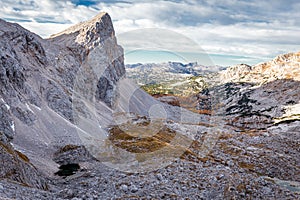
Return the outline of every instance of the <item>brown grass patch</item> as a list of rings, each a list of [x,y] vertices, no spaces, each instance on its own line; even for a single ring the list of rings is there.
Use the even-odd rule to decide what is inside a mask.
[[[220,143],[218,144],[220,148],[224,153],[229,154],[233,156],[239,156],[241,154],[242,150],[237,148],[234,147],[236,146],[229,145],[225,142]]]
[[[253,171],[255,167],[255,165],[250,163],[242,162],[240,162],[238,163],[239,167],[246,169],[251,170]]]
[[[10,148],[5,145],[1,142],[0,143],[0,147],[1,147],[10,154],[14,155],[14,151]]]
[[[190,161],[190,162],[194,162],[198,163],[200,162],[204,163],[208,161],[209,160],[211,160],[207,157],[203,157],[203,158],[198,156],[197,153],[193,152],[191,149],[187,149],[180,157],[180,159]]]
[[[72,150],[78,149],[80,147],[76,145],[68,144],[70,145],[67,145],[61,148],[60,149],[58,152],[58,153],[62,153]]]
[[[30,161],[28,157],[24,154],[16,150],[15,151],[19,157],[19,159],[20,157],[23,161],[28,162]]]
[[[241,183],[237,186],[237,191],[241,192],[246,191],[246,185]]]
[[[226,133],[224,133],[220,135],[219,139],[222,140],[227,140],[234,137],[234,135],[232,134],[227,133],[229,134]]]
[[[165,127],[161,129],[158,133],[153,136],[143,138],[130,135],[122,130],[117,126],[116,126],[112,128],[111,127],[110,132],[109,139],[114,145],[118,147],[134,153],[142,153],[153,152],[162,148],[168,145],[172,140],[175,136],[177,134],[173,131]]]

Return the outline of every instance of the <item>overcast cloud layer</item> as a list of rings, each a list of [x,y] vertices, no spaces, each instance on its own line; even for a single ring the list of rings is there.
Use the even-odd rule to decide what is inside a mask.
[[[113,20],[115,29],[117,34],[121,34],[128,31],[146,28],[162,28],[182,34],[198,43],[204,50],[210,54],[231,55],[243,56],[261,59],[268,59],[282,53],[295,52],[300,50],[300,16],[299,12],[300,8],[300,0],[191,0],[153,1],[147,0],[103,1],[83,0],[85,1],[75,0],[70,1],[62,0],[44,0],[40,1],[36,0],[1,0],[0,5],[0,17],[5,20],[18,23],[30,30],[44,37],[47,37],[64,29],[73,24],[89,19],[101,11],[105,11],[109,13]]]

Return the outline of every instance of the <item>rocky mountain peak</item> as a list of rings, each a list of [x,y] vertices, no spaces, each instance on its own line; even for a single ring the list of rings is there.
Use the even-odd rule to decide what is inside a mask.
[[[81,143],[74,129],[74,113],[72,107],[76,84],[86,90],[85,83],[91,80],[97,89],[94,94],[97,98],[97,102],[103,106],[101,102],[111,105],[114,100],[117,81],[122,78],[125,73],[123,54],[123,49],[117,43],[111,18],[107,13],[101,13],[92,19],[74,26],[48,39],[44,39],[19,25],[0,20],[0,149],[1,158],[5,159],[5,165],[0,165],[0,178],[8,178],[34,187],[45,188],[43,179],[38,176],[36,170],[30,168],[31,164],[43,169],[56,165],[50,158],[40,154],[44,152],[53,152],[57,146],[73,143]],[[14,152],[14,147],[20,150],[28,150],[34,154],[27,154],[28,158],[24,159]],[[94,71],[90,70],[91,74],[86,73],[93,67],[103,71],[102,77],[94,76]],[[42,159],[53,163],[40,165]],[[21,171],[15,177],[11,170]],[[11,158],[21,162],[10,162]],[[83,79],[79,81],[80,74]],[[71,138],[72,142],[65,138]],[[96,50],[96,46],[101,48]],[[54,129],[53,124],[56,124]]]
[[[101,12],[93,18],[92,19],[75,25],[57,34],[51,35],[50,40],[54,41],[56,40],[60,41],[62,40],[67,41],[67,45],[72,46],[74,45],[74,40],[77,45],[83,46],[88,49],[92,49],[97,46],[101,43],[110,38],[114,38],[115,33],[111,19],[108,13],[102,12]]]
[[[297,53],[289,53],[280,55],[274,58],[272,62],[275,64],[283,64],[287,63],[300,62],[300,52],[295,52]]]
[[[252,66],[241,64],[243,65],[237,65],[229,68],[221,73],[221,80],[224,82],[250,82],[258,84],[262,84],[266,83],[280,79],[292,79],[298,81],[300,80],[299,68],[300,66],[300,52],[295,53],[289,53],[277,56],[272,60],[268,62],[262,63]]]
[[[222,76],[221,80],[224,79],[227,81],[232,81],[240,78],[245,76],[247,74],[251,72],[252,68],[252,67],[246,64],[241,64],[233,66],[232,66],[226,69],[225,71],[221,72],[221,76]]]

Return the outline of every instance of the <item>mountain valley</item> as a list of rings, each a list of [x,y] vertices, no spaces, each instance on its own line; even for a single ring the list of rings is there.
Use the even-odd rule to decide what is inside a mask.
[[[300,63],[300,53],[290,53],[278,56],[274,60],[252,66],[243,64],[226,68],[201,66],[196,63],[184,64],[177,63],[124,65],[124,49],[118,44],[111,18],[107,13],[101,13],[90,20],[76,25],[45,40],[19,25],[0,20],[0,153],[0,199],[183,199],[300,199],[300,193]]]

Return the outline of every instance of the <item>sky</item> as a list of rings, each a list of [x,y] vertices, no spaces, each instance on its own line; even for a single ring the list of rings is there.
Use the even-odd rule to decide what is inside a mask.
[[[210,63],[224,66],[242,63],[253,64],[271,59],[277,55],[284,53],[300,51],[300,0],[171,0],[167,1],[161,0],[105,0],[101,1],[91,0],[0,0],[0,18],[11,22],[15,22],[45,38],[72,25],[89,19],[101,11],[108,12],[112,18],[118,41],[125,48],[125,63],[146,62],[179,61],[194,62],[192,61],[204,62],[202,58],[206,56],[210,62],[204,64]],[[151,37],[156,37],[151,44],[146,42],[144,35]]]

